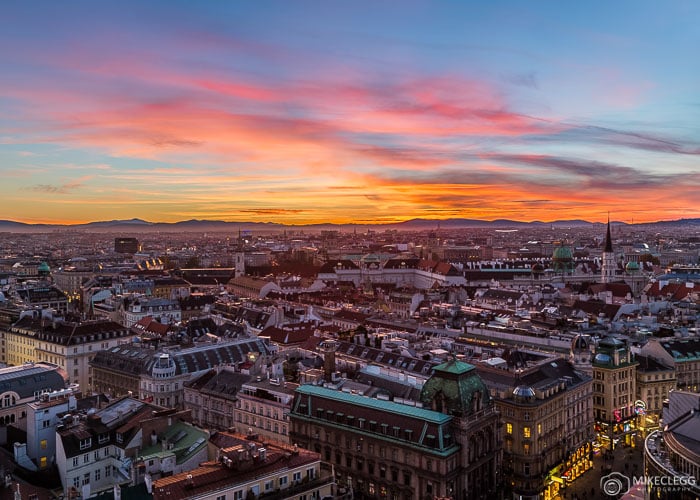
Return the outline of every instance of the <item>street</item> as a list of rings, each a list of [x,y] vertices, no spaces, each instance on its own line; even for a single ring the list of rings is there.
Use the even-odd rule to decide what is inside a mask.
[[[618,446],[614,451],[611,457],[606,458],[603,452],[593,458],[594,467],[587,471],[581,476],[561,490],[557,499],[578,500],[608,499],[619,498],[624,491],[615,496],[606,495],[601,488],[601,477],[616,472],[625,476],[631,481],[633,476],[641,476],[643,472],[643,438],[637,437],[635,447]]]

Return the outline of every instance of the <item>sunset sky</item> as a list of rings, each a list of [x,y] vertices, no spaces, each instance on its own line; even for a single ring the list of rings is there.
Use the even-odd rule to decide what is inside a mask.
[[[609,211],[615,220],[639,222],[700,216],[700,1],[432,1],[192,1],[102,2],[5,0],[0,7],[0,218],[24,222],[75,223],[136,217],[155,222],[203,219],[242,221],[370,223],[395,222],[418,217],[440,219],[457,217],[548,221],[575,218],[604,222]]]

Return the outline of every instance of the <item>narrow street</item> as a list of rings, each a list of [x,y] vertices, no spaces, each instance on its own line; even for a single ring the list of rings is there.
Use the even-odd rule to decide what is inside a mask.
[[[563,499],[572,500],[586,500],[618,498],[623,495],[610,496],[605,494],[601,488],[601,478],[615,472],[627,477],[632,485],[633,476],[640,477],[643,473],[643,441],[642,437],[637,437],[635,447],[618,446],[614,451],[611,457],[605,457],[603,452],[593,458],[594,466],[565,488],[561,490],[557,500]]]

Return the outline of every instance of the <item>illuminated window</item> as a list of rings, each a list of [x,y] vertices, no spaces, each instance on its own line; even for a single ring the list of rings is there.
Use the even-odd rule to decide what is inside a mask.
[[[513,428],[512,423],[506,423],[506,430],[507,434],[512,434],[513,432]]]
[[[537,425],[537,431],[538,435],[541,435],[542,431],[542,425],[543,424],[539,423]]]
[[[47,447],[47,439],[46,441],[45,439],[40,441],[40,445],[41,449],[46,449]]]
[[[526,426],[524,427],[523,428],[523,437],[527,439],[531,438],[531,428],[527,426]]]

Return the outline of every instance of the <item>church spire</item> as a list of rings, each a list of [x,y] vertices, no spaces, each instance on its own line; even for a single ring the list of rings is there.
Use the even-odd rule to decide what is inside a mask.
[[[604,252],[608,253],[612,253],[613,252],[612,245],[611,233],[610,224],[609,213],[608,215],[607,228],[605,244],[604,248]]]
[[[614,281],[616,272],[616,268],[615,255],[613,251],[610,224],[610,218],[608,213],[607,230],[604,248],[602,254],[602,273],[601,277],[602,283],[610,283]]]

